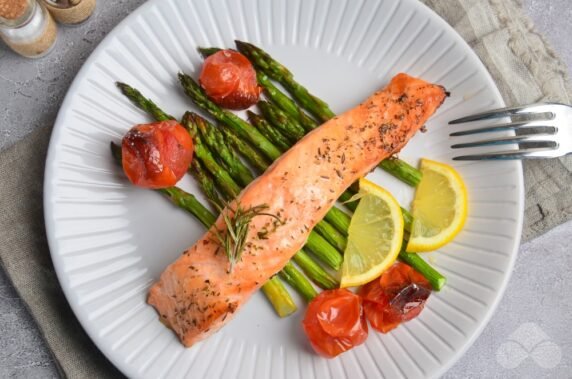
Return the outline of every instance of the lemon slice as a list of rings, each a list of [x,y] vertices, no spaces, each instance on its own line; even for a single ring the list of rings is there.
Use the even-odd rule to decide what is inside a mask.
[[[450,242],[459,232],[465,223],[467,216],[467,193],[465,185],[459,174],[449,165],[429,160],[423,159],[420,164],[423,177],[417,188],[412,207],[413,223],[407,251],[412,252],[425,252],[435,250]]]
[[[342,270],[341,287],[346,287],[362,285],[376,278],[397,259],[402,244],[404,223],[400,206],[393,196],[388,191],[365,179],[360,179],[360,201],[351,220],[348,232],[348,241],[344,256]]]

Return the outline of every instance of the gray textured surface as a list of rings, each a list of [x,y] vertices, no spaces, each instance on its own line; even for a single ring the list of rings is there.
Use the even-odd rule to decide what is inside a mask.
[[[497,311],[481,335],[460,361],[446,374],[446,378],[482,377],[490,378],[535,377],[572,378],[572,330],[569,319],[572,312],[572,296],[569,290],[572,279],[572,256],[569,249],[572,244],[572,222],[555,229],[543,236],[521,247],[517,263],[506,293]],[[27,60],[16,56],[0,44],[0,149],[13,143],[37,127],[52,124],[64,95],[75,74],[89,54],[109,30],[144,0],[100,0],[96,14],[86,23],[77,27],[60,29],[58,45],[53,53],[41,60]],[[0,377],[31,378],[57,377],[54,365],[32,320],[0,269]],[[572,0],[524,0],[525,7],[543,33],[572,70],[572,46],[569,39],[572,34]],[[521,352],[526,359],[516,368],[505,368],[513,364]],[[535,333],[545,341],[533,346]],[[529,358],[520,346],[526,347],[530,354]],[[512,335],[520,327],[523,334]]]

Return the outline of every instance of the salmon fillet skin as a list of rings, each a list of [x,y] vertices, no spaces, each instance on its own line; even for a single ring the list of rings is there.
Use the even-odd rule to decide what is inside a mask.
[[[149,292],[148,303],[155,307],[162,322],[174,331],[184,345],[188,347],[206,338],[226,324],[256,290],[281,269],[305,243],[310,232],[345,189],[376,167],[379,162],[401,150],[443,102],[448,94],[443,87],[403,74],[394,77],[386,88],[375,93],[358,106],[330,120],[308,134],[269,167],[266,172],[243,190],[235,201],[244,209],[265,204],[268,208],[265,212],[277,216],[281,222],[277,223],[273,216],[260,215],[252,219],[247,236],[247,241],[240,260],[229,273],[229,261],[215,235],[215,230],[224,231],[224,220],[220,217],[212,228],[180,257],[166,268]],[[222,211],[232,213],[233,204]]]

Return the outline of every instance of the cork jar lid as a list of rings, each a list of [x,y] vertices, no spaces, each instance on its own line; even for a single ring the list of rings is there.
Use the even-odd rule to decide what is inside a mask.
[[[0,0],[0,17],[1,17],[7,20],[15,20],[21,18],[25,14],[28,7],[28,1],[24,0]]]

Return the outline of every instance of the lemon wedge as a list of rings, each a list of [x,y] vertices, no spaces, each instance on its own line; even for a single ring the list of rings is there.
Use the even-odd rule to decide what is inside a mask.
[[[459,232],[464,225],[467,217],[467,192],[466,187],[461,177],[451,166],[423,158],[420,166],[423,177],[416,191],[412,207],[413,223],[410,237],[407,247],[407,252],[426,252],[435,250],[450,242]]]
[[[351,220],[348,232],[348,241],[344,256],[344,261],[342,267],[341,287],[358,286],[369,282],[376,278],[395,261],[401,249],[404,225],[401,208],[396,200],[389,192],[370,181],[362,178],[359,183],[360,184],[359,203]]]

